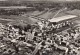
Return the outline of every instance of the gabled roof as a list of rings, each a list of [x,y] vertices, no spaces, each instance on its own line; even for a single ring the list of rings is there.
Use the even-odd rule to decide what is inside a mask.
[[[52,22],[58,22],[70,19],[76,18],[78,16],[74,15],[65,15],[67,16],[56,17],[58,18],[53,18],[48,21]]]

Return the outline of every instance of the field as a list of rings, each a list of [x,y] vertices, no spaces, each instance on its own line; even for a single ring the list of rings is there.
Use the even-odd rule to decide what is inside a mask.
[[[53,11],[41,11],[41,12],[40,11],[33,11],[33,12],[29,12],[21,16],[17,16],[17,15],[11,15],[11,16],[7,16],[7,15],[0,15],[0,17],[1,19],[0,20],[1,23],[6,24],[13,21],[14,22],[15,21],[15,22],[21,20],[25,21],[26,23],[30,23],[31,24],[37,22],[37,19],[35,19],[36,16],[37,18],[40,17],[40,18],[44,18],[44,19],[50,19],[50,18],[53,18],[54,16],[58,12],[58,10],[54,12]],[[79,15],[79,12],[78,11],[80,11],[78,10],[78,11],[76,11],[74,10],[72,11],[70,10],[70,11],[61,12],[56,17],[65,16],[65,15],[69,15],[69,14],[75,14],[76,16],[77,12],[78,12]],[[74,21],[73,22],[80,24],[79,20],[80,21],[80,18],[78,17],[78,19]],[[67,12],[70,12],[70,13]],[[3,19],[5,19],[3,20]],[[70,11],[71,11],[71,12]],[[33,17],[33,18],[32,17]]]

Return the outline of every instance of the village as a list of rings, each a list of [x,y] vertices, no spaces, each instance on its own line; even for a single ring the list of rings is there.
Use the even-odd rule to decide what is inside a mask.
[[[79,10],[80,8],[78,8],[74,5],[76,5],[79,6],[77,1],[77,3],[63,3],[64,4],[56,3],[43,3],[41,2],[40,4],[35,2],[35,3],[30,2],[32,3],[27,2],[29,3],[15,4],[7,4],[7,6],[1,6],[3,4],[0,4],[0,51],[0,55],[80,55],[80,10]],[[22,6],[26,4],[27,4],[26,6]],[[7,3],[5,1],[5,4],[4,5]],[[75,4],[73,5],[71,4]],[[43,5],[40,5],[41,4]],[[14,5],[16,6],[13,6]],[[41,7],[38,7],[39,6]]]

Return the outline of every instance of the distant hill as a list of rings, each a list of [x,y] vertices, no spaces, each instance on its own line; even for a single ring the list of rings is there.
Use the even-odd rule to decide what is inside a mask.
[[[46,1],[51,2],[73,2],[80,1],[80,0],[7,0],[8,1],[17,2],[28,1],[34,1],[38,2],[39,1],[39,2],[41,1],[45,1],[48,2]]]
[[[25,3],[30,2],[36,2],[40,3],[49,2],[79,2],[80,0],[0,0],[0,3],[4,1],[4,2],[13,3],[17,4],[16,3],[18,4],[23,2],[27,2]]]
[[[80,1],[80,0],[7,0],[5,1],[16,3],[20,3],[24,1],[27,2],[75,2]]]
[[[65,6],[73,9],[76,8],[76,9],[79,8],[80,10],[79,5],[80,7],[80,0],[7,0],[3,1],[0,1],[0,6],[24,6],[33,7],[31,6],[43,8],[46,7],[61,7],[61,6],[65,7]]]

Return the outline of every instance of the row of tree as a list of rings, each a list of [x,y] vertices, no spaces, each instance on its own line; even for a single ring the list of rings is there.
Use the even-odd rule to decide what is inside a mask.
[[[62,7],[64,6],[65,8],[65,6],[73,9],[76,8],[76,9],[80,9],[79,5],[80,7],[80,2],[65,2],[67,3],[63,2],[58,3],[60,2],[30,2],[24,1],[19,3],[15,2],[7,2],[9,1],[2,2],[4,1],[0,2],[0,6],[20,6],[24,5],[30,7],[41,7],[45,8],[48,7],[49,8]]]
[[[21,5],[29,7],[35,7],[35,11],[36,10],[42,11],[46,9],[44,8],[56,8],[61,9],[62,7],[66,7],[72,9],[80,9],[80,2],[70,2],[64,3],[66,2],[59,2],[61,3],[57,2],[58,3],[54,2],[26,2],[16,3],[10,2],[12,3],[8,2],[0,2],[0,6],[23,6]],[[28,9],[28,11],[29,11],[29,10]],[[30,11],[31,11],[31,10],[30,9]]]

